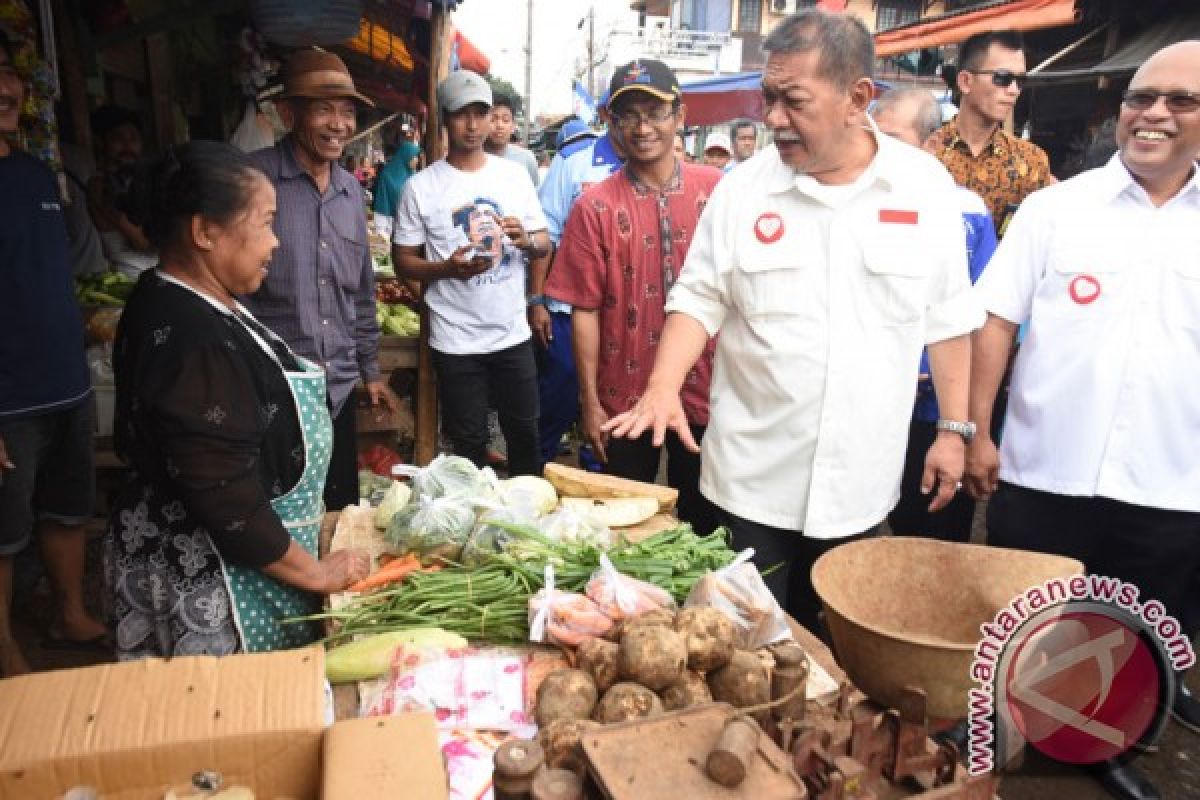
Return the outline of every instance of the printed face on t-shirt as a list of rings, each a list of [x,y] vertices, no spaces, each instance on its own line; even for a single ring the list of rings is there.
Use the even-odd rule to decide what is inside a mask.
[[[465,234],[468,241],[472,244],[484,255],[490,256],[494,265],[499,264],[504,256],[504,237],[499,220],[501,216],[499,204],[488,198],[476,198],[472,204],[462,206],[453,210],[451,215],[453,224]]]

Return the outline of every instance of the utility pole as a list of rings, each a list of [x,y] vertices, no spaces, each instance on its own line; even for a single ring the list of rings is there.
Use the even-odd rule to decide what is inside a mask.
[[[588,69],[588,92],[591,97],[596,98],[596,90],[594,78],[595,63],[594,54],[594,32],[595,10],[594,4],[589,7],[588,18],[588,43],[587,47]]]
[[[532,102],[533,44],[533,10],[534,0],[527,0],[527,15],[525,81],[524,115],[523,134],[523,145],[528,146],[530,142],[530,135],[532,111]]]

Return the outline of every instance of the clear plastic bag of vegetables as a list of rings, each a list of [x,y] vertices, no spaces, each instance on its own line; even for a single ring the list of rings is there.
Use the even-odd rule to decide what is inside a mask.
[[[394,514],[385,534],[394,552],[401,554],[415,553],[425,565],[446,562],[458,562],[476,522],[476,512],[469,498],[461,496],[447,496],[434,498],[420,496],[415,500]]]
[[[750,560],[754,554],[753,548],[741,552],[728,566],[706,573],[693,586],[684,604],[684,608],[711,607],[720,610],[734,622],[742,649],[755,650],[766,645],[793,638],[786,615],[766,585],[756,565]]]
[[[537,531],[554,542],[566,542],[592,545],[602,549],[609,549],[616,540],[611,529],[588,516],[567,508],[561,508],[537,520]]]
[[[519,537],[519,529],[535,529],[537,512],[521,502],[513,505],[485,504],[477,519],[474,529],[462,552],[461,563],[465,566],[474,567],[486,563],[491,557],[508,551],[510,544]]]
[[[567,647],[576,647],[586,637],[603,637],[612,630],[614,623],[589,597],[578,593],[561,591],[555,588],[553,567],[547,563],[544,573],[544,587],[529,599],[529,613],[530,641],[556,644]]]
[[[487,476],[469,460],[460,456],[440,454],[424,467],[414,467],[406,465],[400,465],[393,469],[396,476],[408,476],[411,480],[411,489],[415,497],[426,496],[433,499],[459,496],[476,497],[490,494],[492,490]]]
[[[618,571],[606,555],[600,554],[600,564],[587,583],[585,593],[599,608],[606,615],[615,621],[635,617],[653,610],[662,609],[676,610],[676,604],[669,592],[653,584],[625,575]]]

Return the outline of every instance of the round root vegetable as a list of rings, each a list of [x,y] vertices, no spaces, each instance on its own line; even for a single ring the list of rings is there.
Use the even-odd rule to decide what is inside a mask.
[[[539,726],[544,726],[557,719],[585,719],[590,717],[597,703],[598,693],[595,683],[587,673],[577,669],[559,669],[547,675],[537,690],[535,717]]]
[[[756,654],[746,651],[736,649],[727,665],[708,674],[707,681],[714,700],[721,702],[727,702],[739,709],[769,702],[771,695],[771,687],[766,669]]]
[[[535,775],[542,768],[544,761],[543,751],[538,742],[514,739],[504,743],[494,754],[493,786],[496,800],[516,800],[527,797]]]
[[[641,626],[622,633],[618,650],[618,666],[621,677],[639,683],[652,690],[661,690],[677,682],[686,668],[687,652],[683,637],[674,631],[663,626]]]
[[[581,743],[583,735],[589,730],[599,728],[599,723],[589,719],[558,719],[539,729],[535,740],[541,747],[544,754],[544,763],[549,768],[567,769],[579,774],[583,774],[587,766],[586,758],[583,752]]]
[[[737,787],[744,780],[757,751],[760,728],[751,720],[744,717],[734,717],[726,723],[714,748],[709,754],[706,761],[706,773],[713,781],[728,788]]]
[[[592,677],[598,691],[603,693],[619,680],[618,669],[618,645],[612,642],[594,637],[586,637],[579,644],[576,652],[578,667]]]
[[[584,800],[584,787],[582,777],[570,771],[558,769],[546,769],[537,774],[532,784],[530,796],[533,800]]]
[[[658,714],[663,711],[663,704],[658,695],[644,686],[635,683],[623,682],[613,686],[604,694],[596,708],[593,719],[606,724],[626,721]]]
[[[661,692],[661,696],[665,710],[676,710],[711,702],[713,698],[704,677],[701,673],[691,670],[686,670],[680,681]]]
[[[688,655],[688,667],[702,672],[707,672],[722,667],[729,662],[735,647],[737,632],[732,620],[720,610],[709,607],[685,608],[676,617],[674,627],[685,639]]]

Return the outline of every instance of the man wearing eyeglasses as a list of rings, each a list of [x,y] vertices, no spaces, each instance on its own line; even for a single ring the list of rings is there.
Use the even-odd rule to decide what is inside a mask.
[[[613,435],[662,442],[669,430],[694,448],[680,394],[690,369],[717,332],[711,416],[703,441],[701,492],[717,505],[738,549],[753,547],[759,568],[783,564],[766,578],[768,587],[800,623],[816,631],[820,606],[809,575],[818,556],[853,537],[871,534],[898,500],[913,398],[913,368],[927,343],[942,418],[925,460],[922,488],[933,511],[951,500],[963,470],[970,334],[984,318],[970,291],[961,218],[951,177],[930,155],[879,133],[865,112],[874,95],[874,46],[869,32],[855,16],[806,9],[778,23],[761,45],[768,55],[761,88],[773,144],[723,177],[700,219],[684,269],[669,296],[667,319],[653,369],[638,405],[607,423]]]
[[[1187,586],[1200,565],[1200,460],[1196,454],[1196,432],[1200,430],[1200,396],[1194,380],[1200,369],[1200,183],[1194,159],[1200,145],[1200,41],[1171,45],[1151,57],[1134,75],[1120,109],[1116,133],[1119,152],[1107,164],[1030,196],[1019,210],[977,287],[989,317],[975,339],[970,414],[980,433],[967,449],[967,487],[977,497],[989,495],[989,544],[1066,555],[1082,560],[1090,573],[1118,578],[1139,587],[1143,603],[1154,597],[1181,620],[1184,634],[1194,633],[1196,620],[1185,618]],[[1030,325],[1016,360],[1000,452],[989,435],[994,398],[1018,324]],[[1099,774],[1106,787],[1118,798],[1159,798],[1159,793],[1137,773],[1112,761]],[[1200,722],[1195,699],[1177,689],[1172,711],[1193,728]]]
[[[1026,62],[1021,35],[1013,30],[975,34],[960,46],[958,67],[953,79],[961,96],[959,112],[955,118],[935,132],[926,145],[950,171],[957,183],[979,194],[986,202],[998,235],[1002,235],[1012,211],[1031,193],[1053,181],[1046,153],[1038,146],[1008,133],[1001,127],[1012,112],[1022,89],[1026,75]]]
[[[581,195],[567,218],[558,258],[570,268],[552,271],[545,292],[572,305],[573,340],[580,386],[581,426],[584,437],[611,474],[653,483],[662,456],[649,433],[635,440],[611,440],[600,428],[610,418],[634,406],[646,383],[662,333],[667,294],[679,275],[700,215],[722,174],[716,168],[683,163],[674,153],[675,135],[684,122],[685,109],[675,74],[660,60],[639,59],[616,70],[610,85],[608,110],[626,148],[625,166]],[[717,526],[715,509],[699,492],[700,457],[685,447],[677,434],[667,438],[667,483],[679,490],[679,517],[707,535]],[[700,441],[707,423],[713,347],[710,341],[690,366],[681,390],[691,436]]]

